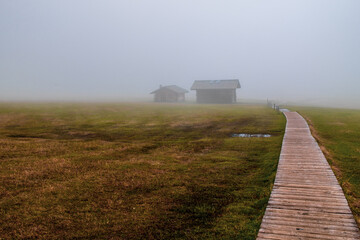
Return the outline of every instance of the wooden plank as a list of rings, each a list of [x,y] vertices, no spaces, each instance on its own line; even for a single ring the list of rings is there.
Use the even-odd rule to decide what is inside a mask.
[[[298,189],[279,188],[278,188],[274,190],[273,189],[273,193],[284,194],[296,195],[307,196],[330,196],[334,198],[344,198],[344,196],[340,193],[337,191],[313,191]]]
[[[272,240],[295,240],[312,239],[318,239],[323,240],[325,238],[308,237],[296,236],[292,236],[280,234],[268,233],[265,234],[261,232],[259,232],[258,235],[257,240],[261,239]]]
[[[286,194],[282,193],[273,193],[272,195],[274,198],[288,200],[300,200],[307,201],[322,202],[324,201],[332,203],[341,203],[345,205],[346,206],[347,205],[347,201],[343,198],[341,197],[325,196],[321,196],[307,195],[309,196],[303,195],[295,195],[290,193]]]
[[[347,202],[345,203],[336,201],[332,202],[324,201],[315,201],[312,199],[307,200],[297,199],[281,198],[274,196],[275,197],[269,200],[269,204],[273,203],[276,204],[292,205],[297,206],[301,205],[300,206],[304,205],[305,206],[315,207],[319,207],[338,208],[336,209],[348,206]]]
[[[263,219],[264,225],[265,228],[267,224],[274,224],[274,223],[276,219],[276,226],[283,228],[280,226],[289,227],[297,227],[303,229],[301,230],[307,229],[311,232],[321,232],[327,234],[329,229],[331,228],[332,234],[338,233],[343,235],[344,231],[352,236],[357,236],[357,231],[353,226],[339,225],[335,224],[337,223],[328,223],[330,222],[325,223],[301,221],[289,220],[283,220],[276,218],[277,219],[271,218],[265,218]]]
[[[356,226],[352,221],[350,222],[342,222],[334,224],[334,219],[320,219],[322,220],[316,219],[307,219],[299,218],[296,216],[274,216],[268,215],[270,216],[264,216],[263,221],[269,220],[273,221],[277,220],[275,221],[280,224],[283,222],[285,222],[292,225],[293,224],[297,224],[299,225],[304,224],[308,225],[309,224],[313,226],[320,225],[325,227],[326,226],[330,226],[336,228],[343,228],[341,227],[349,228],[351,232],[352,231],[354,230],[354,226]]]
[[[270,228],[264,228],[259,230],[259,232],[264,233],[270,233],[277,234],[286,235],[290,237],[294,236],[299,237],[303,237],[300,239],[318,239],[339,240],[358,240],[360,239],[356,236],[340,235],[336,234],[338,235],[331,234],[330,230],[327,234],[316,233],[308,232],[304,232],[300,230],[299,230],[295,227],[283,229],[282,230],[277,228],[275,224]],[[290,238],[286,238],[284,239],[288,239]]]
[[[264,221],[263,228],[264,229],[269,229],[273,230],[286,231],[290,233],[295,233],[296,235],[300,235],[304,233],[311,234],[320,235],[324,235],[344,237],[354,238],[358,236],[358,232],[353,229],[350,231],[344,228],[340,229],[337,229],[331,228],[331,224],[326,227],[310,226],[303,226],[305,225],[299,226],[295,226],[284,223],[284,225],[278,223],[268,222]]]
[[[278,204],[270,203],[267,205],[273,208],[284,209],[300,210],[307,211],[315,211],[325,213],[348,214],[352,214],[350,210],[342,208],[343,207],[335,208],[324,207],[310,206],[302,205]]]
[[[315,189],[336,190],[340,190],[342,191],[341,187],[338,184],[337,186],[331,185],[317,185],[301,184],[289,184],[287,183],[277,184],[275,179],[274,187],[293,187],[303,189]]]
[[[287,125],[279,161],[277,174],[271,195],[268,204],[257,238],[258,240],[267,239],[360,239],[360,233],[342,190],[326,159],[316,141],[311,135],[310,131],[306,122],[299,114],[292,112],[286,112]]]
[[[291,215],[306,219],[308,218],[313,219],[337,219],[340,221],[344,221],[348,218],[349,222],[353,222],[355,223],[352,213],[346,213],[342,214],[338,213],[327,213],[316,211],[302,210],[286,209],[272,208],[270,205],[266,210],[266,214],[273,215]]]

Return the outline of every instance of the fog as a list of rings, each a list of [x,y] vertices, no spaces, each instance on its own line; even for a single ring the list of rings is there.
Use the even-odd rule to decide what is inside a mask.
[[[114,101],[151,100],[150,92],[162,85],[175,84],[189,90],[194,80],[239,79],[242,87],[238,92],[239,101],[272,99],[282,103],[291,103],[351,107],[360,107],[360,0],[294,0],[290,1],[258,0],[241,1],[237,0],[96,0],[31,0],[27,1],[13,0],[0,0],[0,101]],[[191,92],[187,99],[193,99],[195,93]]]

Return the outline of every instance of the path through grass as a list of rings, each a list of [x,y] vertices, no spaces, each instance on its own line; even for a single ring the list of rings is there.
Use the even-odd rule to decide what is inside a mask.
[[[295,109],[307,119],[312,129],[313,134],[319,142],[330,164],[344,191],[359,227],[360,227],[360,110],[335,109],[317,108],[302,108],[296,107]]]

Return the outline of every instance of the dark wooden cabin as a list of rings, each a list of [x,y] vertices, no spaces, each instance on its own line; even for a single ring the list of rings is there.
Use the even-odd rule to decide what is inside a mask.
[[[153,94],[154,94],[154,101],[157,102],[184,102],[185,100],[185,93],[188,93],[188,91],[182,88],[175,85],[172,85],[168,86],[160,86],[160,88],[150,93]]]
[[[238,79],[232,79],[230,80],[198,80],[194,81],[193,86],[192,84],[191,90],[196,90],[196,97],[198,103],[236,103],[236,89],[241,87]]]

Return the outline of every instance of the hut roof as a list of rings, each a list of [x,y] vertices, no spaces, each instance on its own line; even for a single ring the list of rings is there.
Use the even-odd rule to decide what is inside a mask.
[[[241,88],[240,83],[238,79],[230,79],[228,80],[195,80],[191,88],[191,90],[206,89],[232,89]]]
[[[170,85],[168,86],[163,86],[156,90],[150,93],[150,94],[154,94],[163,89],[167,89],[174,92],[179,93],[188,93],[188,91],[187,90],[182,88],[175,85]]]

